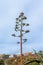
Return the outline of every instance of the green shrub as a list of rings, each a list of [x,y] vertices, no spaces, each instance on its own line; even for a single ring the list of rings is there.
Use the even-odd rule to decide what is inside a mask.
[[[30,65],[40,65],[36,62],[31,62],[33,63],[27,64]]]
[[[0,60],[0,65],[5,65],[3,60]]]

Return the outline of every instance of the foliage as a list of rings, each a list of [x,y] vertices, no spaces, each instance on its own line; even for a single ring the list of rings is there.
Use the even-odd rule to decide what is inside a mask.
[[[30,65],[40,65],[36,62],[31,62],[33,63],[27,64]]]
[[[38,55],[38,58],[41,60],[40,65],[43,65],[43,51],[36,52],[36,51],[35,49],[36,55]]]
[[[16,59],[12,58],[7,59],[6,61],[7,65],[19,65],[20,63],[20,57],[19,55]],[[22,56],[23,65],[25,64],[23,63],[27,63],[25,62],[30,61],[36,59],[36,57],[32,56]],[[35,62],[34,62],[29,64],[30,65],[34,65],[32,64],[37,65],[39,64]]]
[[[5,65],[3,60],[0,60],[0,65]]]
[[[33,55],[37,55],[35,56],[30,55],[26,56],[22,55],[22,57],[23,65],[27,62],[29,61],[30,63],[26,64],[27,65],[43,65],[43,52],[41,51],[42,52],[38,51],[40,52],[35,52],[35,54]],[[20,56],[15,57],[17,58],[12,57],[14,58],[10,58],[5,60],[0,60],[0,65],[18,65],[20,64]],[[34,61],[33,60],[37,60],[41,62],[39,63],[35,61]],[[37,56],[37,58],[35,57]],[[34,62],[32,62],[30,61],[32,61]],[[5,63],[6,63],[7,64],[5,64]]]

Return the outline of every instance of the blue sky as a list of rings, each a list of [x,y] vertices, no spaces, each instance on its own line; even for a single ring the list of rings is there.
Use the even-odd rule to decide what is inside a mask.
[[[26,14],[24,15],[28,17],[27,18],[26,23],[27,21],[30,25],[28,29],[30,30],[30,33],[29,33],[24,36],[28,38],[28,41],[27,42],[23,44],[23,53],[31,51],[33,51],[33,49],[39,50],[43,50],[43,0],[0,0],[0,54],[6,53],[7,54],[16,54],[20,53],[20,45],[19,45],[15,42],[18,40],[10,35],[13,33],[14,33],[15,22],[16,16],[17,18],[21,11],[22,13],[22,11]]]

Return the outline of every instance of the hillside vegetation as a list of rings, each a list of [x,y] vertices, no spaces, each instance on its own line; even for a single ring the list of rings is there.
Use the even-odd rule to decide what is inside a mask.
[[[23,54],[22,59],[23,65],[43,65],[43,53],[42,52],[38,52],[38,53],[31,55],[32,54],[25,56],[27,55],[24,56]],[[0,65],[20,65],[20,56],[18,56],[15,58],[16,57],[9,58],[5,60],[0,60]],[[39,60],[37,62],[33,60]]]

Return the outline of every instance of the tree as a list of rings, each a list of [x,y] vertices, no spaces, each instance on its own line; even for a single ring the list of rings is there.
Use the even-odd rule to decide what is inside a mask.
[[[16,33],[18,30],[20,33],[21,34],[17,36],[16,34],[12,34],[12,36],[17,37],[21,38],[20,39],[20,42],[17,42],[19,44],[20,43],[20,57],[21,61],[20,65],[22,65],[22,43],[26,42],[27,40],[28,39],[23,39],[23,36],[24,34],[29,32],[29,30],[25,30],[27,31],[23,30],[24,25],[25,26],[29,26],[29,24],[27,23],[22,22],[27,19],[26,15],[25,17],[23,12],[22,11],[17,19],[16,17],[16,22],[15,29]]]

